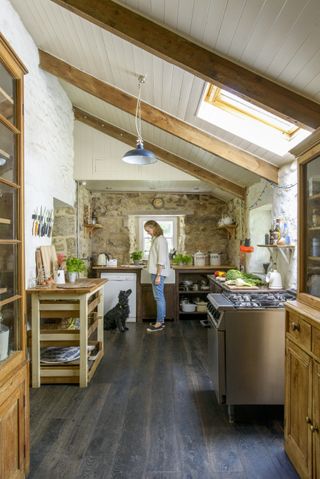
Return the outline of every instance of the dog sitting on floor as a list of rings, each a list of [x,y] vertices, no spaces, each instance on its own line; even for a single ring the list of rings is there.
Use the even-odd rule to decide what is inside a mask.
[[[107,312],[104,316],[104,329],[109,330],[118,328],[119,332],[125,332],[128,328],[125,323],[129,316],[130,310],[129,306],[128,299],[133,290],[129,289],[126,291],[120,291],[118,297],[118,302],[116,306]]]

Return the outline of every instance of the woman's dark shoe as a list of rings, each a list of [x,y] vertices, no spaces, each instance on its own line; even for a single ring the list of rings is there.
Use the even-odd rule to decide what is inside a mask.
[[[165,326],[161,325],[157,327],[153,325],[152,325],[147,328],[147,332],[152,332],[161,331],[165,328],[163,327]]]

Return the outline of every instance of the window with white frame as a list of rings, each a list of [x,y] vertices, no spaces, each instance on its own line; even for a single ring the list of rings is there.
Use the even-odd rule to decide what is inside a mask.
[[[168,243],[168,247],[169,251],[177,247],[177,217],[173,216],[163,216],[160,215],[156,216],[139,217],[139,247],[143,252],[143,258],[147,260],[151,245],[151,237],[144,229],[144,225],[147,221],[152,220],[156,221],[161,227],[163,229],[164,235]]]

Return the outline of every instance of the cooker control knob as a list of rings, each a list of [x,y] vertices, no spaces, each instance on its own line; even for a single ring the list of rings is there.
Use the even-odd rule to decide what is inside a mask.
[[[213,315],[215,319],[219,319],[220,315],[220,312],[216,310],[214,313],[214,315]]]

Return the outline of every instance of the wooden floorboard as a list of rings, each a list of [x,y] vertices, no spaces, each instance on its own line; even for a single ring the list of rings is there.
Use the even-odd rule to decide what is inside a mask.
[[[181,321],[177,323],[168,323],[164,331],[151,334],[146,333],[146,324],[129,324],[129,331],[125,333],[105,332],[105,355],[88,389],[81,389],[74,385],[47,385],[31,391],[31,470],[29,479],[121,479],[294,479],[298,478],[283,450],[282,408],[236,408],[237,422],[229,424],[226,408],[217,404],[207,370],[207,330],[201,327],[199,321]]]

